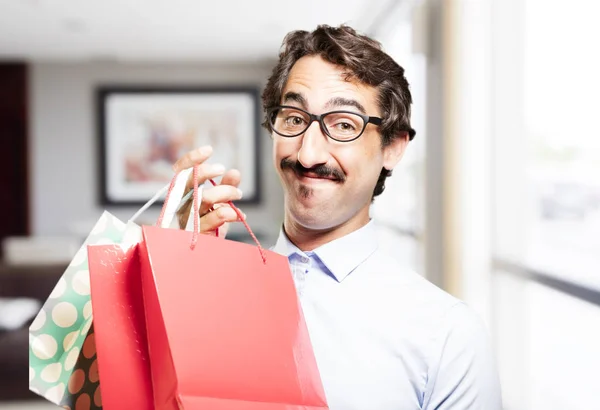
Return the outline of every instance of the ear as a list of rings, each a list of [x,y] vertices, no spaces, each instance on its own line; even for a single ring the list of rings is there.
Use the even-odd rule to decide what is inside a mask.
[[[409,137],[408,133],[403,131],[399,135],[394,138],[390,144],[383,148],[383,167],[388,170],[391,170],[399,163],[403,156],[407,146],[409,142]]]

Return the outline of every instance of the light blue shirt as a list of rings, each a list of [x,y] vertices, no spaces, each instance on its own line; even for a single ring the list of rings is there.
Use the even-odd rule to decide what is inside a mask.
[[[378,248],[376,227],[372,221],[359,230],[324,245],[311,252],[303,252],[293,245],[282,230],[272,250],[288,257],[307,324],[330,410],[414,410],[470,409],[501,410],[500,388],[495,363],[487,332],[479,318],[463,303],[408,269]]]

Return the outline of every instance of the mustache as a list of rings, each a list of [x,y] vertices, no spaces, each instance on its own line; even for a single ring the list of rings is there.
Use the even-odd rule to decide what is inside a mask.
[[[346,178],[345,174],[341,170],[334,168],[321,164],[314,167],[308,168],[304,167],[299,161],[294,161],[287,158],[283,158],[280,163],[281,170],[288,169],[292,170],[298,175],[303,175],[309,172],[315,174],[319,177],[326,178],[332,178],[341,182],[344,182]]]

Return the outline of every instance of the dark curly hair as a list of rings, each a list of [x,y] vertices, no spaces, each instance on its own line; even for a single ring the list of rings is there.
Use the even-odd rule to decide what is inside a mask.
[[[380,127],[382,146],[387,146],[395,139],[400,137],[405,131],[411,141],[416,134],[410,125],[410,119],[412,99],[408,83],[404,75],[404,69],[383,51],[380,43],[364,35],[359,34],[352,28],[344,25],[337,27],[321,25],[311,32],[300,30],[291,32],[284,38],[279,56],[279,62],[274,68],[262,95],[263,110],[280,104],[283,90],[293,65],[301,58],[305,56],[318,55],[326,61],[345,68],[346,80],[355,79],[363,83],[377,88],[379,92],[378,102],[383,121]],[[391,175],[391,171],[383,168],[374,189],[373,199],[384,191],[386,178]],[[271,125],[266,116],[262,126],[272,133]]]

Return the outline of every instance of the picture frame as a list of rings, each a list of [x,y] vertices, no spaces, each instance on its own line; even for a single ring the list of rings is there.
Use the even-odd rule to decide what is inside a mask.
[[[261,201],[259,88],[255,87],[145,86],[119,86],[103,85],[96,88],[97,121],[99,149],[99,179],[100,201],[102,205],[142,205],[171,180],[174,174],[172,168],[175,161],[187,152],[205,145],[213,146],[213,153],[207,162],[213,164],[221,163],[228,169],[234,168],[239,170],[242,176],[240,188],[245,196],[235,203],[256,204]],[[163,204],[164,198],[155,204]]]

